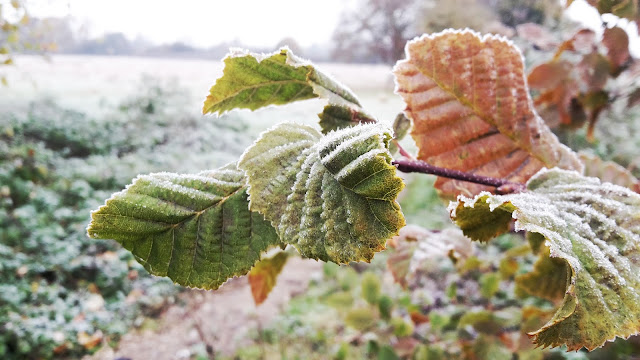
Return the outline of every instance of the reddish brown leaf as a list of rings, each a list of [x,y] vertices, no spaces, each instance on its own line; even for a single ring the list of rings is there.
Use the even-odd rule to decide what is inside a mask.
[[[553,61],[555,62],[544,63],[534,68],[529,75],[527,79],[530,87],[533,89],[551,89],[555,88],[568,78],[571,70],[571,64],[565,61]]]
[[[415,311],[410,311],[409,315],[412,321],[415,325],[419,325],[430,321],[429,316],[421,313],[420,311],[414,310]]]
[[[611,28],[605,28],[602,41],[609,51],[607,55],[611,64],[611,73],[614,77],[619,75],[623,71],[631,57],[629,50],[629,38],[626,32],[618,26]]]
[[[640,88],[636,88],[632,93],[628,95],[627,102],[627,107],[631,107],[635,106],[640,105]]]
[[[636,192],[640,193],[640,181],[629,171],[615,162],[607,161],[602,160],[600,157],[584,153],[579,153],[579,157],[583,162],[585,166],[585,176],[596,177],[603,181],[626,187]]]
[[[287,252],[280,252],[270,258],[262,259],[253,267],[249,273],[248,278],[255,304],[259,305],[264,302],[276,283],[277,277],[282,270],[287,260],[288,256]]]
[[[577,67],[581,79],[588,91],[597,91],[603,89],[609,77],[609,73],[611,68],[611,64],[605,56],[595,51],[586,55],[585,55]]]
[[[565,51],[571,51],[581,53],[586,53],[590,52],[594,49],[595,45],[596,35],[594,31],[589,29],[582,29],[577,32],[569,39],[563,42],[558,48],[554,56],[554,60],[558,60],[561,54]]]
[[[405,112],[414,122],[412,134],[419,148],[418,158],[437,166],[467,171],[482,175],[508,179],[513,182],[524,182],[543,167],[557,167],[579,170],[583,167],[574,152],[560,143],[533,109],[524,74],[524,67],[521,53],[512,43],[499,36],[487,35],[483,37],[471,30],[455,31],[448,30],[431,36],[423,36],[409,42],[406,47],[407,59],[397,63],[394,70],[397,81],[396,92],[403,97],[407,105]],[[495,190],[486,186],[439,178],[435,185],[443,196],[451,197],[461,193],[476,194],[483,190]]]

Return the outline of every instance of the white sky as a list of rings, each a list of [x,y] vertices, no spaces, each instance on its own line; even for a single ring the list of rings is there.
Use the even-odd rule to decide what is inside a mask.
[[[336,0],[309,1],[301,0],[183,0],[179,1],[155,0],[32,0],[28,2],[30,13],[36,16],[72,16],[80,22],[89,24],[90,35],[100,35],[106,32],[121,32],[132,39],[141,36],[155,43],[167,43],[182,41],[193,45],[206,47],[225,41],[239,40],[245,44],[255,46],[274,46],[287,35],[293,37],[303,46],[328,42],[335,27],[346,1]]]
[[[183,0],[179,1],[163,0],[27,0],[31,14],[38,16],[71,16],[80,24],[88,24],[89,36],[98,36],[108,32],[121,32],[131,39],[141,37],[159,44],[180,41],[196,46],[207,47],[227,41],[237,41],[250,46],[275,47],[279,41],[288,36],[293,37],[301,46],[328,43],[344,8],[353,4],[354,0]],[[599,14],[583,0],[576,0],[567,13],[569,17],[600,33],[602,32]],[[631,36],[631,51],[636,57],[640,57],[640,41],[637,35],[635,24],[611,16],[607,19],[626,29]]]

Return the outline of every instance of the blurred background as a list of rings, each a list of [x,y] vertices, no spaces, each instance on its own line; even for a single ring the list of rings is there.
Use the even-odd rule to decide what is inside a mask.
[[[635,59],[639,54],[637,1],[632,15],[607,13],[594,1],[573,1],[570,5],[554,0],[386,0],[262,1],[0,0],[0,281],[0,358],[7,359],[363,359],[448,359],[628,359],[640,357],[638,340],[619,340],[594,353],[533,350],[523,333],[550,317],[554,302],[528,300],[514,287],[514,274],[531,269],[535,256],[521,252],[522,237],[511,233],[491,244],[469,247],[463,266],[426,248],[408,280],[398,274],[409,259],[401,246],[377,255],[372,263],[340,267],[301,259],[290,259],[266,303],[255,306],[246,278],[235,278],[215,293],[186,289],[150,275],[114,241],[91,240],[84,234],[91,212],[113,193],[125,187],[137,174],[162,171],[189,173],[216,168],[236,159],[261,131],[284,120],[316,125],[323,101],[313,100],[253,112],[239,111],[218,117],[200,115],[205,96],[222,72],[222,59],[232,47],[267,53],[286,46],[354,90],[367,110],[383,121],[391,122],[404,107],[394,88],[391,66],[404,56],[405,41],[421,34],[464,27],[508,37],[522,49],[528,73],[558,56],[569,64],[577,64],[575,77],[561,83],[531,82],[535,105],[561,139],[573,148],[614,161],[640,176],[639,68]],[[409,222],[433,231],[451,227],[444,204],[432,188],[433,178],[406,176],[408,186],[400,201]],[[610,28],[625,30],[614,46],[600,44]],[[592,39],[584,51],[579,49],[575,34],[581,30]],[[597,72],[599,59],[609,61],[604,75]],[[398,241],[426,230],[414,229]],[[409,138],[405,147],[415,149]]]

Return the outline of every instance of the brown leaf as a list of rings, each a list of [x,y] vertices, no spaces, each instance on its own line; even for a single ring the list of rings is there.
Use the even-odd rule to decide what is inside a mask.
[[[262,259],[253,267],[249,273],[248,278],[255,304],[259,305],[264,302],[276,283],[277,277],[282,270],[287,260],[288,256],[287,252],[280,252],[270,258]]]
[[[588,91],[595,91],[603,89],[609,77],[609,73],[611,68],[611,64],[605,56],[595,51],[584,56],[580,63],[578,63],[577,68],[581,79],[586,86]]]
[[[527,79],[530,87],[533,89],[541,89],[546,90],[555,88],[560,85],[567,79],[571,71],[571,64],[566,61],[555,61],[539,65],[532,70]]]
[[[640,88],[636,88],[635,90],[628,95],[627,102],[627,107],[633,107],[639,105],[640,105]]]
[[[606,28],[604,31],[602,42],[608,50],[607,55],[611,64],[611,74],[615,77],[619,75],[624,69],[630,60],[631,58],[629,50],[629,38],[626,31],[617,26],[612,28]]]
[[[593,51],[596,43],[596,35],[594,31],[589,29],[581,29],[574,34],[571,38],[563,42],[558,48],[554,56],[554,60],[558,60],[561,54],[565,51],[569,51],[583,53],[587,53]]]
[[[481,175],[503,178],[513,182],[524,182],[543,167],[558,167],[581,171],[582,165],[575,154],[568,148],[560,143],[533,109],[524,74],[524,67],[521,53],[512,43],[499,36],[487,35],[483,37],[471,30],[457,31],[446,30],[440,33],[415,39],[409,42],[406,47],[407,59],[397,63],[394,70],[397,81],[396,92],[403,97],[407,105],[405,112],[414,123],[412,134],[419,148],[418,158],[437,166],[467,171]],[[444,197],[452,197],[461,193],[476,194],[483,190],[494,190],[486,186],[439,178],[435,185]]]
[[[640,193],[640,180],[634,177],[632,173],[623,167],[616,163],[611,161],[603,161],[600,157],[581,152],[578,154],[585,167],[585,176],[596,177],[603,181],[626,187],[636,192]]]

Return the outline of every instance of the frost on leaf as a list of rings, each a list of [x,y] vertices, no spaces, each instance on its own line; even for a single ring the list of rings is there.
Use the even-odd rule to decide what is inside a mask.
[[[332,131],[356,125],[360,123],[375,123],[376,119],[362,110],[361,108],[352,106],[336,105],[330,104],[325,106],[322,113],[318,114],[320,121],[319,123],[324,134],[326,134]]]
[[[264,302],[275,285],[277,278],[287,261],[289,255],[285,252],[281,251],[271,257],[260,260],[249,272],[248,279],[251,289],[253,298],[256,305],[259,305]]]
[[[261,253],[272,246],[280,244],[276,233],[269,223],[258,213],[249,211],[244,174],[236,168],[234,163],[222,168],[193,175],[181,175],[169,173],[161,173],[139,176],[124,190],[115,194],[101,207],[92,213],[92,220],[88,228],[89,237],[116,240],[132,253],[141,264],[153,275],[167,276],[180,285],[208,289],[216,289],[233,276],[245,275],[260,258]]]
[[[388,147],[392,132],[381,125],[375,124],[360,125],[330,133],[324,137],[316,130],[307,126],[284,123],[266,131],[243,155],[238,166],[246,172],[249,184],[250,208],[263,214],[276,229],[283,242],[294,245],[304,257],[342,263],[354,261],[370,261],[375,253],[384,249],[386,240],[397,234],[400,228],[404,226],[404,219],[395,199],[404,185],[401,179],[396,176],[396,168],[392,165]]]
[[[285,48],[274,54],[262,55],[247,53],[231,54],[224,59],[225,66],[222,77],[216,81],[205,101],[203,109],[203,113],[221,114],[236,108],[243,108],[252,110],[271,105],[281,105],[296,101],[320,97],[328,99],[331,104],[357,108],[361,107],[359,101],[351,91],[341,84],[319,71],[311,64],[293,55],[290,50]]]
[[[597,179],[582,176],[575,172],[555,169],[543,170],[529,180],[527,192],[500,196],[483,193],[472,199],[461,196],[450,208],[452,218],[462,229],[465,234],[475,239],[486,240],[486,231],[478,233],[477,228],[484,226],[470,219],[484,216],[488,213],[510,213],[515,220],[515,229],[541,234],[546,240],[551,258],[565,260],[570,278],[565,289],[563,302],[551,320],[540,329],[529,334],[535,343],[542,346],[556,346],[567,345],[568,350],[576,350],[584,346],[591,351],[617,336],[625,338],[640,331],[640,266],[640,195],[626,188],[608,183],[602,183]],[[494,227],[506,232],[511,218],[501,217],[495,219]],[[536,265],[538,279],[544,279],[540,266]],[[545,282],[539,280],[540,286],[545,286]],[[555,290],[548,293],[553,295]]]
[[[487,35],[483,37],[471,30],[457,31],[448,30],[431,36],[423,36],[408,42],[406,49],[407,59],[397,63],[394,69],[396,80],[396,92],[403,97],[407,106],[405,112],[414,123],[412,134],[419,148],[418,158],[437,166],[472,172],[481,175],[507,179],[513,182],[524,182],[543,167],[558,167],[581,171],[581,163],[570,149],[560,143],[533,109],[524,74],[524,67],[521,53],[513,44],[498,36]],[[439,177],[435,185],[445,197],[459,194],[476,194],[489,187]]]

